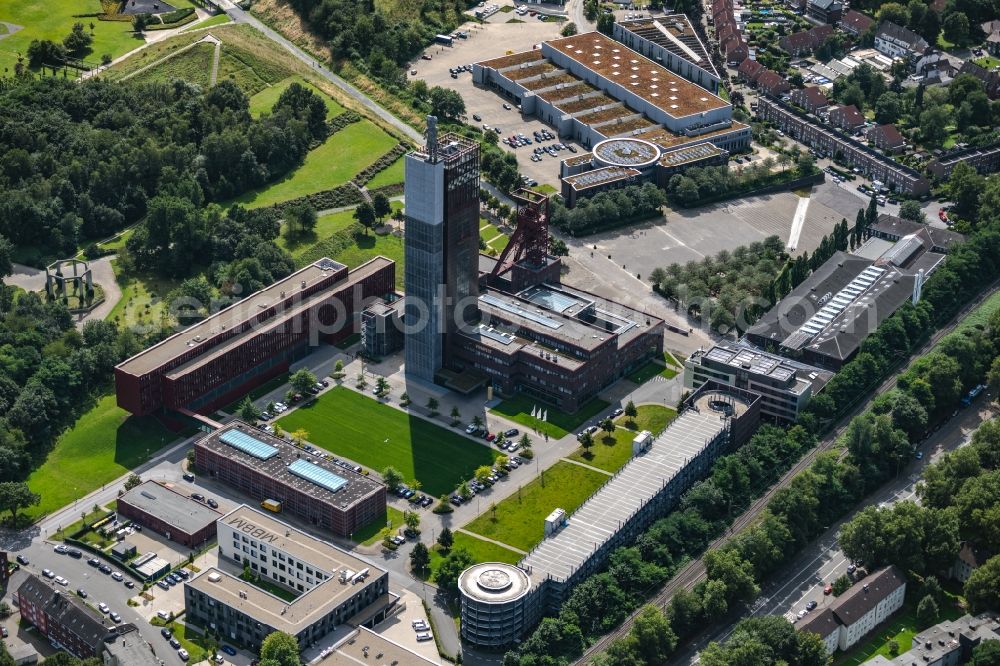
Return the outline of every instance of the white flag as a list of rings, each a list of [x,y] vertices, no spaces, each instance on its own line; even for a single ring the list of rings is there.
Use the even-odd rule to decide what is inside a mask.
[[[547,421],[547,409],[546,409],[542,418],[543,421]]]
[[[533,406],[531,414],[532,418],[536,416],[536,408],[537,407]]]

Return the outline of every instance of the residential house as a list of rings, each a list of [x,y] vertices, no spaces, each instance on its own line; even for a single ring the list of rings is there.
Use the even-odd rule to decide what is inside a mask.
[[[832,124],[848,132],[852,133],[860,127],[864,125],[865,119],[855,105],[842,105],[832,109],[829,114],[829,119]]]
[[[962,547],[958,555],[949,572],[951,577],[962,583],[966,582],[975,570],[989,559],[990,554],[985,548],[971,544],[970,542],[965,542]]]
[[[766,67],[758,61],[748,58],[741,62],[737,70],[739,78],[747,84],[755,84],[758,78],[763,72],[767,71]]]
[[[806,616],[795,626],[798,631],[817,633],[824,644],[829,655],[835,652],[839,645],[841,626],[830,607],[821,609],[817,614]]]
[[[861,37],[874,23],[874,19],[864,14],[853,9],[849,9],[840,20],[840,28],[845,32],[855,37]]]
[[[843,10],[843,4],[838,0],[809,0],[806,6],[806,13],[809,17],[827,24],[833,24],[838,22],[842,18]]]
[[[775,97],[779,97],[787,93],[791,90],[791,86],[785,78],[771,70],[767,70],[760,75],[757,80],[757,86],[759,90],[765,94]]]
[[[80,601],[72,594],[55,589],[42,579],[29,573],[15,593],[21,618],[35,627],[39,633],[53,642],[59,643],[67,652],[80,659],[99,657],[106,640],[112,640],[123,627],[116,626]],[[123,625],[133,629],[134,625]]]
[[[902,150],[906,142],[904,138],[893,124],[886,124],[872,127],[868,132],[868,140],[885,152],[890,154],[894,154]]]
[[[959,71],[960,74],[969,74],[980,80],[983,84],[985,92],[990,99],[994,100],[1000,97],[1000,73],[986,69],[976,64],[970,60],[966,60],[963,64]]]
[[[929,47],[927,41],[915,33],[903,27],[888,21],[884,21],[877,26],[874,45],[879,52],[894,58],[903,58],[909,60],[914,60],[925,53]]]
[[[743,61],[749,56],[749,49],[741,34],[737,33],[720,42],[720,48],[726,60],[727,64],[734,65]]]
[[[793,103],[811,113],[815,114],[828,106],[830,102],[823,90],[817,86],[811,86],[803,88],[792,90],[790,96]]]
[[[905,574],[893,565],[875,572],[863,580],[858,582],[837,598],[830,608],[841,626],[838,647],[846,651],[903,606],[906,584]]]
[[[799,55],[811,52],[823,44],[824,41],[834,33],[833,25],[821,25],[808,30],[795,33],[783,37],[779,39],[779,47],[792,55]]]
[[[868,666],[957,666],[968,662],[974,649],[984,640],[1000,640],[1000,622],[994,613],[987,612],[977,616],[965,615],[955,620],[947,620],[928,628],[913,636],[910,649],[892,659],[879,655],[865,664]]]
[[[979,24],[986,37],[986,47],[989,52],[994,55],[1000,55],[1000,20],[993,20]]]
[[[972,166],[981,174],[988,174],[1000,171],[1000,143],[982,148],[968,148],[953,150],[941,155],[927,164],[927,171],[936,178],[942,180],[947,179],[955,165],[960,162],[964,162]]]

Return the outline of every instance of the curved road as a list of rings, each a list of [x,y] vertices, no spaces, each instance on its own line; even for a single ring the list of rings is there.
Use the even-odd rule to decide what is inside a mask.
[[[766,507],[774,493],[790,484],[793,478],[810,466],[819,455],[833,447],[842,432],[853,417],[862,412],[875,397],[894,388],[898,377],[907,368],[901,368],[888,378],[874,391],[868,394],[868,400],[859,400],[857,406],[840,419],[835,430],[815,448],[808,453],[762,496],[755,501],[730,527],[726,532],[709,545],[705,552],[716,549],[724,545],[737,533],[752,523]],[[703,555],[692,561],[668,581],[658,594],[643,605],[654,604],[662,608],[671,602],[674,594],[681,589],[690,590],[706,576]],[[951,322],[932,336],[921,348],[910,355],[911,362],[925,354],[943,337],[952,331],[959,322],[998,288],[999,279],[952,318]],[[641,605],[622,625],[593,644],[575,663],[580,664],[588,662],[593,656],[607,649],[611,642],[627,634],[635,618],[641,610]],[[703,640],[701,636],[696,636],[691,643],[697,645]]]
[[[323,64],[259,20],[234,4],[229,0],[212,0],[213,4],[230,16],[234,22],[249,24],[270,39],[283,47],[300,60],[308,65],[325,78],[363,105],[372,113],[380,117],[397,129],[409,140],[419,145],[423,144],[424,138],[422,134],[381,107],[352,85],[326,68]]]

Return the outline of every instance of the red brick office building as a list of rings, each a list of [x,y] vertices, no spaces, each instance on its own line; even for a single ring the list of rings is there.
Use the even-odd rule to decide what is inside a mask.
[[[222,514],[205,504],[154,481],[147,481],[127,492],[118,499],[117,508],[118,514],[190,548],[195,548],[215,538],[216,534],[216,522]]]
[[[188,410],[207,414],[246,393],[251,388],[287,370],[292,362],[306,355],[316,342],[338,342],[358,330],[358,316],[368,300],[383,297],[395,288],[395,262],[383,257],[376,257],[352,270],[330,259],[322,259],[255,293],[121,363],[115,369],[117,404],[134,414],[145,415],[164,410]]]

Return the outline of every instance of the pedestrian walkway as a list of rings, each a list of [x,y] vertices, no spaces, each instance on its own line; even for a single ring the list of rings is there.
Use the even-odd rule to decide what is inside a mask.
[[[563,461],[586,468],[590,470],[604,474],[608,476],[613,476],[613,474],[607,471],[587,464],[580,461],[568,458],[562,458]]]
[[[457,532],[462,533],[510,550],[516,552],[521,555],[527,555],[527,552],[503,542],[489,538],[484,536],[467,530],[463,528],[459,528],[454,531]]]

